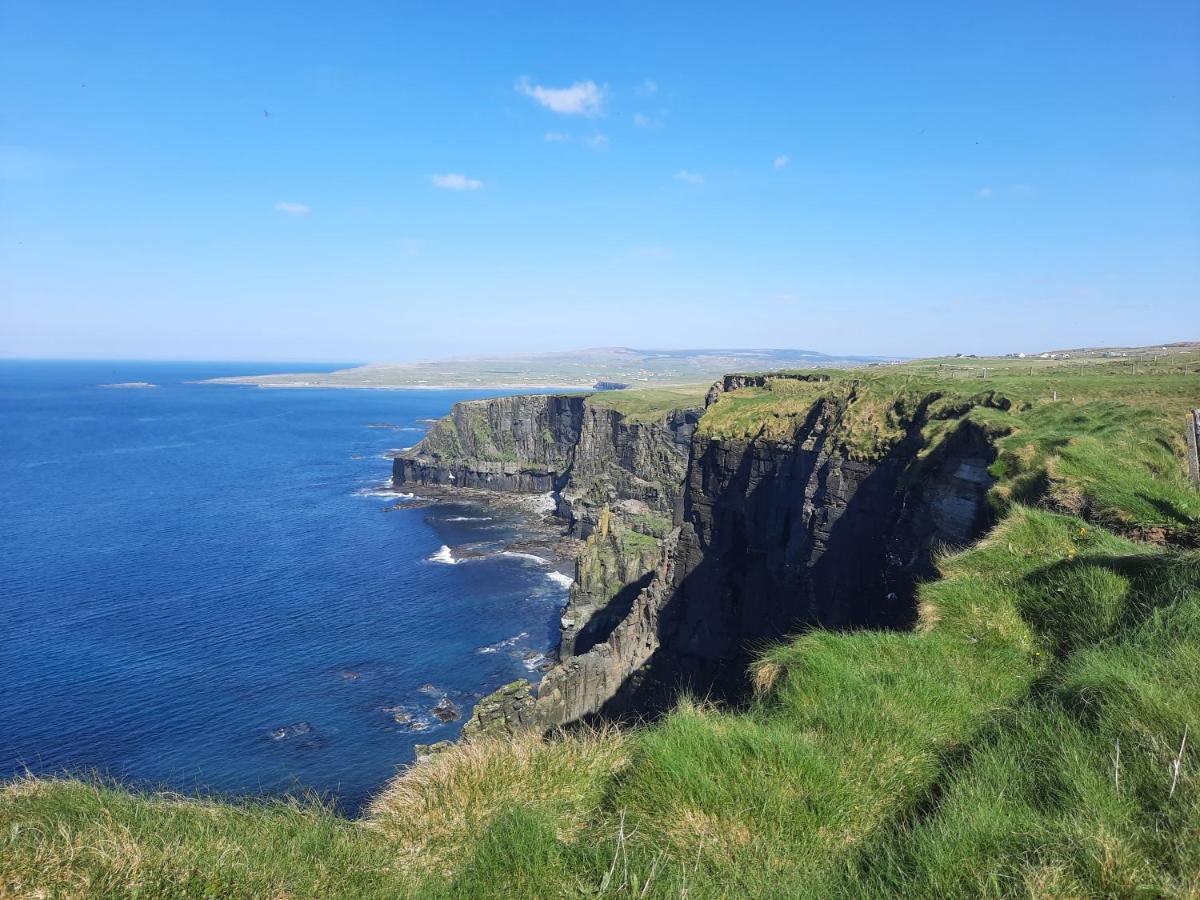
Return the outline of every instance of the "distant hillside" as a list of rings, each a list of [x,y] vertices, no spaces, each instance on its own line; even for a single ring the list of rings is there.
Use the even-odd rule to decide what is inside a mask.
[[[649,350],[617,347],[537,354],[462,357],[421,362],[373,364],[327,373],[303,373],[217,378],[213,382],[278,387],[425,388],[445,387],[506,388],[521,390],[544,388],[590,389],[600,381],[635,386],[678,384],[712,381],[730,371],[825,367],[849,367],[891,360],[884,357],[831,355],[805,349],[721,349]]]

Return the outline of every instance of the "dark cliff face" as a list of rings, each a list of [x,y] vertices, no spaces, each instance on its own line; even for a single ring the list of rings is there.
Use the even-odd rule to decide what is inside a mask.
[[[747,668],[754,648],[808,628],[906,628],[915,620],[914,581],[933,575],[932,556],[938,544],[962,545],[978,537],[989,522],[987,494],[994,451],[980,428],[961,422],[930,454],[920,457],[919,423],[882,460],[858,461],[827,445],[830,433],[814,417],[790,440],[725,440],[695,436],[686,484],[682,525],[667,543],[663,558],[649,581],[640,584],[623,620],[609,628],[610,637],[549,673],[539,694],[538,718],[543,728],[592,717],[626,718],[667,708],[681,690],[736,703],[748,696]]]
[[[605,507],[616,507],[624,501],[623,511],[635,513],[643,511],[676,523],[682,513],[683,484],[686,476],[691,440],[700,414],[699,410],[677,410],[654,422],[631,421],[617,411],[602,407],[586,406],[579,439],[573,451],[569,480],[562,492],[565,507],[583,537],[590,534]]]
[[[936,545],[963,545],[979,535],[988,522],[986,494],[991,482],[986,470],[994,455],[979,430],[963,425],[935,460],[917,462],[913,445],[903,445],[880,461],[871,464],[825,453],[818,441],[787,443],[698,440],[688,482],[685,516],[674,555],[671,597],[659,614],[659,645],[654,667],[659,693],[687,687],[702,694],[737,701],[746,690],[745,675],[752,648],[813,626],[836,629],[909,627],[915,620],[914,581],[933,575],[932,554]]]
[[[584,397],[533,394],[457,403],[448,417],[440,421],[413,450],[393,460],[393,480],[396,485],[426,484],[476,488],[513,492],[544,492],[557,490],[564,484],[573,449],[579,440],[584,408]]]
[[[580,397],[539,395],[460,403],[414,450],[394,462],[395,482],[559,493],[559,512],[587,542],[577,562],[576,582],[562,620],[561,663],[545,675],[531,719],[542,730],[593,717],[625,718],[665,708],[681,690],[737,703],[747,695],[746,671],[754,648],[807,628],[903,628],[913,623],[915,580],[933,575],[931,559],[938,544],[962,545],[976,538],[988,524],[989,467],[995,452],[981,429],[962,417],[974,401],[937,413],[941,437],[930,447],[922,431],[939,394],[919,398],[894,424],[892,437],[875,453],[854,444],[854,384],[823,388],[824,374],[727,377],[711,388],[708,407],[730,392],[768,390],[770,378],[781,379],[817,397],[792,427],[768,437],[721,437],[698,430],[699,410],[676,411],[655,422],[640,422]]]
[[[559,512],[582,537],[590,534],[604,508],[624,503],[624,511],[635,515],[643,513],[674,521],[682,512],[682,491],[692,434],[700,414],[699,410],[678,410],[652,422],[632,421],[616,410],[588,404],[582,396],[530,395],[459,403],[413,450],[393,460],[393,479],[396,485],[434,485],[479,488],[510,492],[560,492]]]

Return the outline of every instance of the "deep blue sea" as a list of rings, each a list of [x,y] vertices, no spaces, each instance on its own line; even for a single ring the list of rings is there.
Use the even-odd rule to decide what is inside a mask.
[[[553,646],[566,587],[544,562],[499,552],[521,534],[515,514],[463,504],[427,505],[393,495],[387,452],[416,444],[431,419],[446,414],[454,401],[494,392],[272,389],[187,383],[212,376],[315,369],[298,365],[0,361],[0,774],[94,771],[142,786],[239,794],[315,791],[334,797],[351,813],[413,756],[413,745],[457,736],[461,721],[443,725],[430,711],[446,695],[466,713],[477,697],[529,671],[526,656]],[[140,380],[159,387],[116,390],[98,385]],[[439,563],[448,545],[461,564]]]

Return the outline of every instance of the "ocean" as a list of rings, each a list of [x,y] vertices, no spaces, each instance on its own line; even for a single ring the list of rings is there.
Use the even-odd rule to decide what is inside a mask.
[[[414,744],[455,738],[474,700],[518,676],[537,680],[538,655],[553,647],[569,581],[536,556],[502,552],[523,534],[519,513],[465,503],[426,503],[391,490],[388,452],[410,446],[457,401],[501,392],[253,388],[188,382],[223,375],[316,370],[303,365],[0,361],[0,779],[23,772],[97,774],[140,787],[239,795],[320,794],[351,814],[414,756]],[[431,711],[445,696],[465,717],[444,724]],[[100,384],[150,382],[155,388],[111,388]]]

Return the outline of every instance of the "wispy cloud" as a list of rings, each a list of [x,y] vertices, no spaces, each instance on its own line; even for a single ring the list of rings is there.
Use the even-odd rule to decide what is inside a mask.
[[[703,183],[704,179],[702,175],[690,171],[685,169],[682,169],[675,173],[674,179],[685,182],[689,184],[696,185]]]
[[[518,92],[534,100],[542,106],[554,112],[565,115],[598,116],[602,114],[607,92],[606,87],[597,84],[592,80],[576,82],[565,88],[553,88],[532,83],[528,77],[521,77],[516,83],[515,88]]]
[[[449,173],[442,175],[434,174],[430,180],[437,187],[449,190],[461,191],[482,189],[483,182],[458,173]]]
[[[301,216],[309,214],[311,211],[310,207],[302,203],[287,201],[280,201],[275,204],[274,208],[279,211],[291,216]]]
[[[641,113],[635,113],[632,119],[635,125],[640,128],[647,129],[651,129],[660,127],[661,121],[648,115]]]
[[[782,154],[775,157],[772,164],[774,169],[779,170],[787,167],[790,163],[790,156],[786,154]]]
[[[975,193],[977,198],[985,200],[991,199],[994,195],[993,188],[984,186],[978,189]]]
[[[544,134],[544,140],[547,142],[558,143],[571,141],[571,135],[560,132],[549,131]]]
[[[635,94],[640,97],[650,97],[656,94],[658,90],[658,85],[653,79],[645,79],[638,85],[634,89]]]
[[[584,144],[591,149],[599,151],[608,150],[610,143],[608,136],[603,134],[595,134],[584,139]]]
[[[410,257],[415,257],[419,255],[424,251],[426,244],[425,240],[414,238],[406,238],[400,239],[400,249],[403,254]]]

